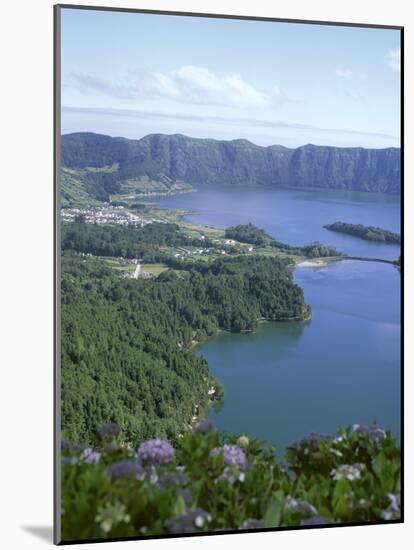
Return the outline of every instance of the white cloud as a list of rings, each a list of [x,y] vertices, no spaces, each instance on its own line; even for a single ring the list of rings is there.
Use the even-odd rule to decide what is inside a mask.
[[[388,51],[385,57],[386,57],[386,61],[388,66],[393,70],[397,72],[400,72],[400,61],[401,57],[400,48],[395,48],[397,49],[392,49]]]
[[[337,67],[335,71],[336,76],[342,78],[349,78],[359,80],[366,80],[367,76],[363,73],[354,71],[352,69],[348,68]]]
[[[352,70],[348,69],[337,68],[335,72],[336,76],[346,78],[352,76]]]
[[[168,74],[157,72],[135,72],[122,82],[111,82],[96,78],[90,75],[78,74],[73,75],[84,90],[93,89],[119,99],[157,99],[161,98],[186,103],[201,105],[221,105],[237,107],[276,107],[287,101],[287,100],[276,85],[270,93],[262,92],[236,74],[218,75],[206,68],[186,65]]]

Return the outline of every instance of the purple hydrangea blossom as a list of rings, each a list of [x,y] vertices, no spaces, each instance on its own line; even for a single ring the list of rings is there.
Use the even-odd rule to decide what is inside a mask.
[[[132,478],[142,479],[145,475],[141,466],[137,460],[124,460],[113,463],[109,466],[107,470],[107,474],[111,480],[128,477],[134,477]]]
[[[142,443],[141,444],[138,449],[138,455],[142,463],[147,464],[154,465],[158,465],[167,463],[171,461],[174,457],[174,449],[167,441],[160,439],[156,439],[152,440],[148,440]]]
[[[331,440],[331,436],[325,434],[313,433],[315,432],[309,434],[303,438],[291,444],[289,448],[297,450],[301,450],[307,448],[314,452],[319,450],[320,443],[325,443]]]
[[[245,469],[247,464],[246,457],[244,451],[236,445],[226,444],[222,447],[218,447],[213,449],[210,453],[211,456],[216,456],[221,453],[223,454],[225,464],[232,466],[233,465],[237,466],[241,469]]]
[[[184,474],[180,473],[169,473],[159,478],[158,484],[160,488],[175,487],[182,485],[184,485],[188,482],[188,478]]]
[[[205,421],[199,423],[195,425],[194,430],[195,433],[209,433],[215,431],[215,428],[213,424],[209,421]]]
[[[79,459],[86,463],[93,464],[94,464],[98,463],[101,457],[101,453],[96,451],[94,451],[90,448],[85,448],[82,452]]]
[[[387,437],[387,435],[384,429],[376,425],[370,426],[361,425],[357,424],[353,424],[352,430],[357,433],[366,435],[369,438],[374,441],[379,441]]]
[[[202,509],[196,508],[184,514],[167,519],[164,524],[167,531],[172,534],[193,533],[200,529],[202,529],[205,524],[211,522],[212,518],[210,514]]]

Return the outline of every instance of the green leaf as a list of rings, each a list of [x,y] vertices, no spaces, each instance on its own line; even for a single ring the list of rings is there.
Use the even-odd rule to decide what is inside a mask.
[[[185,513],[186,511],[186,507],[185,502],[182,496],[180,495],[179,495],[176,500],[173,507],[173,516],[179,516]]]
[[[333,501],[334,513],[335,517],[345,519],[348,514],[348,506],[347,497],[351,494],[352,490],[352,486],[349,481],[344,478],[338,480],[335,486],[333,497]]]
[[[267,510],[265,514],[264,521],[265,527],[270,528],[274,528],[280,526],[281,517],[284,501],[284,496],[282,491],[276,491],[273,495],[272,499]]]
[[[350,483],[346,478],[342,478],[337,481],[335,485],[334,494],[334,499],[343,497],[344,496],[351,493],[352,489],[352,485]]]
[[[385,491],[391,492],[394,488],[394,474],[396,469],[393,465],[391,461],[387,459],[387,458],[382,451],[374,460],[372,466],[375,473],[379,479],[381,485]]]

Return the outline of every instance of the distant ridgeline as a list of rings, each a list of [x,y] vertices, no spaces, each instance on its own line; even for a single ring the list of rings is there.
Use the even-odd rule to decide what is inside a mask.
[[[242,139],[228,141],[190,138],[179,134],[174,135],[152,134],[138,140],[134,140],[91,133],[74,133],[62,136],[62,177],[63,205],[68,204],[79,196],[100,201],[107,200],[110,195],[133,189],[136,185],[144,191],[154,192],[187,190],[192,185],[223,184],[242,185],[249,184],[378,192],[400,194],[400,148],[373,149],[356,148],[345,148],[307,145],[292,149],[277,145],[262,147]]]
[[[367,226],[360,224],[352,224],[338,221],[334,223],[325,225],[323,227],[329,230],[347,234],[361,238],[365,240],[394,244],[401,244],[401,238],[399,234],[377,227],[371,226]]]

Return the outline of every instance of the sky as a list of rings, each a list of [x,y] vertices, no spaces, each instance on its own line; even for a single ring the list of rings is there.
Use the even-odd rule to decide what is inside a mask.
[[[152,133],[183,134],[194,137],[222,139],[246,139],[263,146],[279,144],[294,148],[308,143],[337,146],[356,146],[378,148],[400,146],[400,36],[399,30],[316,25],[279,22],[236,20],[73,9],[63,8],[62,13],[62,61],[61,65],[62,133],[86,131],[137,139]]]

